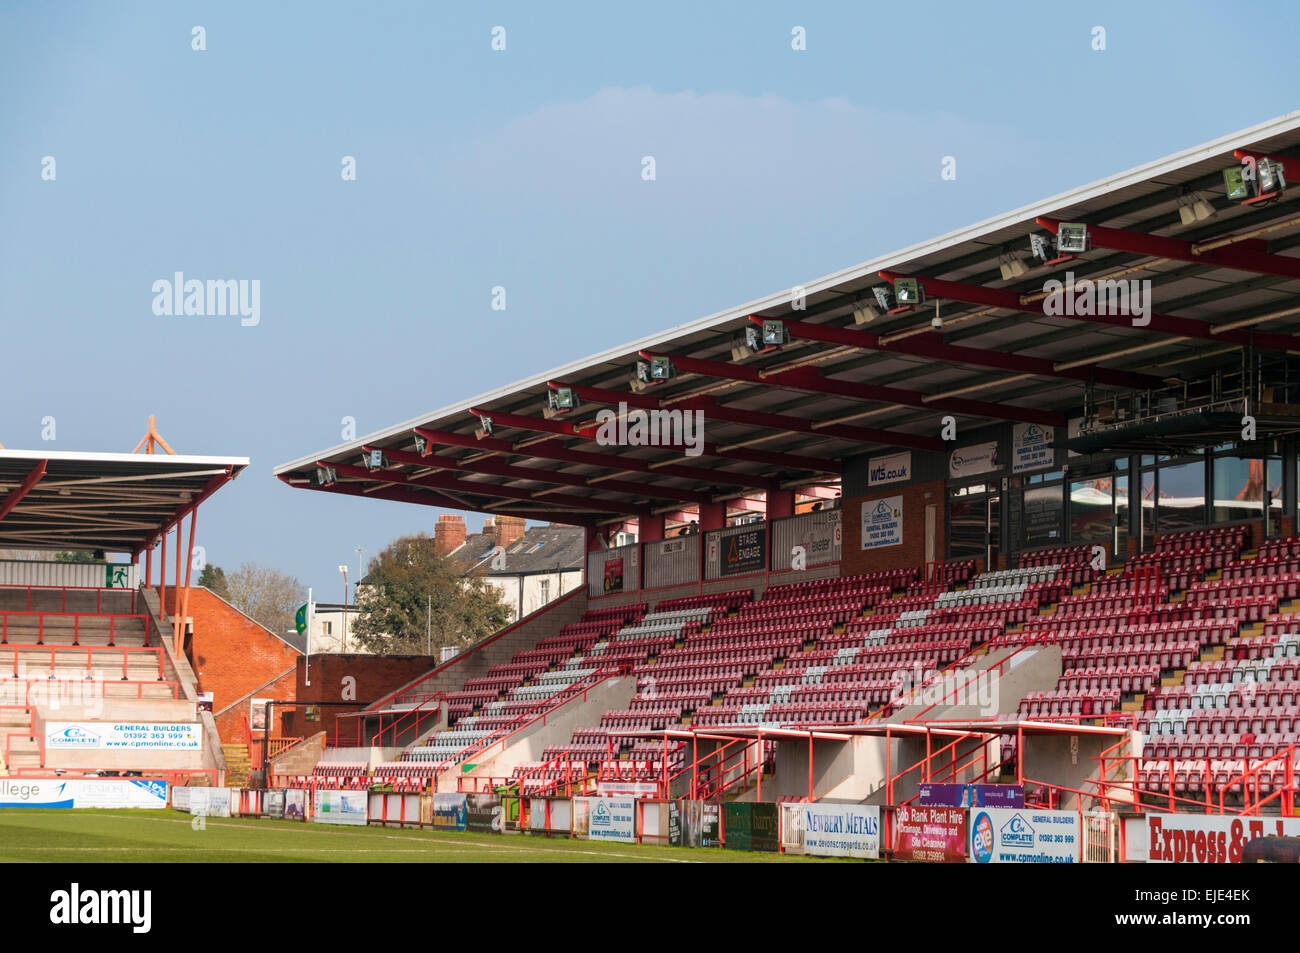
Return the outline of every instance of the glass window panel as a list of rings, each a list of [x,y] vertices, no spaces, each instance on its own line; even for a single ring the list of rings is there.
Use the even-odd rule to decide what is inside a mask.
[[[1032,547],[1048,545],[1061,540],[1062,516],[1062,489],[1060,485],[1044,487],[1037,487],[1024,491],[1024,508],[1023,529],[1027,546]]]
[[[1070,483],[1070,506],[1071,544],[1087,544],[1109,542],[1111,538],[1113,517],[1111,479],[1100,478]]]
[[[1201,461],[1186,464],[1164,467],[1159,470],[1158,491],[1156,502],[1156,528],[1159,533],[1164,534],[1197,527],[1205,523],[1205,468]]]
[[[1227,456],[1216,458],[1213,462],[1213,484],[1214,490],[1213,521],[1217,523],[1251,519],[1261,519],[1263,515],[1263,498],[1264,484],[1263,461],[1258,459],[1248,459]]]

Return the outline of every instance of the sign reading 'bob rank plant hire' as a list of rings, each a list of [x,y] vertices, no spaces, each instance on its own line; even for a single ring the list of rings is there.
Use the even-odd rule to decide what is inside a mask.
[[[861,547],[863,550],[902,544],[903,511],[902,495],[866,501],[862,504]]]

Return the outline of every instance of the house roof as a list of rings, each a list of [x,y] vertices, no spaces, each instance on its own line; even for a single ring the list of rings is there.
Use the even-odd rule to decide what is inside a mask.
[[[583,530],[579,527],[560,525],[544,525],[530,528],[506,548],[504,568],[492,569],[488,559],[497,545],[495,535],[485,533],[468,536],[464,544],[450,555],[487,576],[508,576],[582,570],[585,557],[585,540]]]

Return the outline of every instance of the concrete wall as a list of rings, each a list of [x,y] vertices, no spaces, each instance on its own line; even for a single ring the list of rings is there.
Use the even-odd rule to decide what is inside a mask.
[[[322,758],[325,748],[325,732],[321,731],[312,735],[293,747],[270,760],[268,776],[281,775],[295,776],[311,774],[315,766]]]

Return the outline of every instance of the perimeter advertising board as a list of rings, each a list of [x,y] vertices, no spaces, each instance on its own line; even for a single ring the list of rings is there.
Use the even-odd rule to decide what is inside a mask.
[[[1081,834],[1080,815],[1072,811],[990,808],[977,808],[970,811],[968,856],[975,863],[1077,863],[1080,859]]]
[[[1240,863],[1245,845],[1257,837],[1300,837],[1300,818],[1218,815],[1176,814],[1149,814],[1142,818],[1131,818],[1127,846],[1127,860],[1157,863]],[[1140,831],[1144,836],[1133,836]]]
[[[896,808],[894,828],[894,858],[900,860],[939,862],[964,862],[966,858],[966,811],[958,808],[901,806]]]
[[[796,823],[800,829],[804,853],[821,856],[841,856],[876,859],[880,856],[880,806],[827,804],[823,803],[802,803],[795,806]]]
[[[166,781],[150,779],[38,779],[0,778],[0,808],[18,807],[67,808],[130,808],[161,809],[166,807],[168,787]]]
[[[635,825],[636,803],[633,798],[614,798],[596,797],[587,799],[589,803],[587,830],[589,839],[630,843],[634,843],[636,839]]]
[[[368,791],[359,791],[318,789],[314,792],[312,820],[319,823],[350,825],[366,825],[368,817]]]

